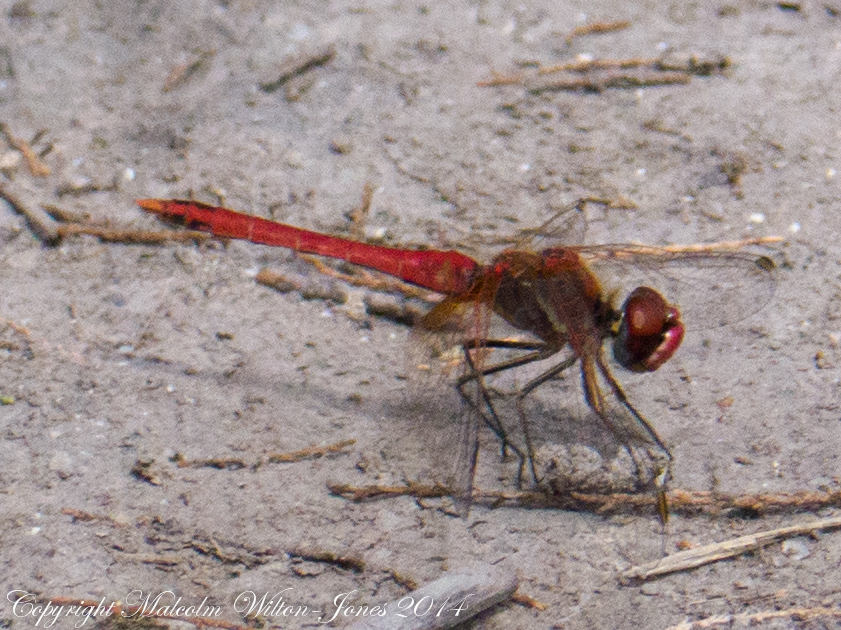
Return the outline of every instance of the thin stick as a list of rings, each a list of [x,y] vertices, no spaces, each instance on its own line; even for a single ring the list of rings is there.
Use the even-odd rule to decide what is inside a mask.
[[[701,566],[721,560],[734,557],[760,548],[782,539],[811,533],[821,530],[833,529],[841,527],[841,517],[834,517],[748,535],[726,541],[676,553],[654,562],[629,568],[620,575],[621,579],[634,582],[644,581],[660,576]]]
[[[214,238],[212,234],[196,231],[177,231],[173,230],[159,231],[127,230],[108,228],[87,224],[83,225],[73,223],[57,225],[57,237],[81,235],[87,235],[94,236],[105,242],[132,244],[159,245],[175,242],[185,243],[190,242],[198,243],[205,242]]]
[[[300,558],[307,561],[331,564],[347,570],[351,570],[355,573],[365,572],[366,564],[363,559],[350,556],[345,556],[339,555],[331,551],[324,550],[299,548],[285,551],[287,555],[294,558]]]
[[[550,66],[541,66],[538,71],[539,74],[545,74],[561,72],[588,72],[592,70],[615,69],[629,69],[647,66],[652,67],[658,62],[658,58],[633,58],[629,59],[614,59],[592,60],[584,60]]]
[[[167,78],[161,91],[165,93],[184,85],[200,68],[205,65],[206,61],[210,59],[216,54],[216,49],[201,53],[193,62],[178,65],[172,69]]]
[[[458,569],[451,569],[434,581],[412,592],[382,606],[385,615],[361,620],[348,626],[347,630],[444,630],[455,627],[485,610],[510,598],[519,586],[515,573],[502,567],[481,563],[472,563]],[[424,613],[427,606],[432,606],[428,613]],[[419,611],[415,612],[415,606],[419,606]]]
[[[659,59],[655,58],[632,58],[623,59],[584,60],[550,66],[541,66],[537,71],[538,75],[550,74],[564,72],[570,72],[582,74],[602,70],[631,70],[639,68],[647,68],[657,71]],[[522,73],[511,75],[504,75],[494,72],[491,79],[476,83],[480,87],[493,87],[497,86],[525,84],[527,75]],[[588,87],[594,85],[594,80],[588,79],[567,81],[568,87],[560,87],[555,89],[593,89]],[[564,85],[561,81],[557,85]]]
[[[356,439],[349,439],[325,446],[315,446],[306,448],[288,453],[271,454],[267,460],[271,463],[292,463],[301,461],[307,459],[312,459],[319,458],[325,455],[342,451],[343,449],[356,443]]]
[[[638,209],[638,205],[630,199],[624,196],[620,195],[616,198],[611,198],[592,196],[586,197],[582,197],[579,202],[584,204],[589,203],[599,204],[604,206],[609,209],[626,209],[631,210]]]
[[[288,279],[284,274],[267,269],[269,268],[262,268],[255,277],[256,282],[265,286],[272,288],[281,293],[287,293],[301,288],[300,284]]]
[[[685,621],[670,627],[665,630],[702,630],[718,626],[735,627],[755,627],[767,620],[778,619],[791,619],[800,623],[824,617],[832,617],[841,618],[841,608],[835,607],[815,607],[813,608],[792,608],[783,610],[763,611],[755,613],[742,613],[723,615],[719,615],[696,621]]]
[[[279,77],[273,80],[264,82],[260,84],[260,89],[267,93],[273,93],[294,77],[301,75],[316,67],[324,65],[330,62],[334,57],[336,53],[334,46],[331,45],[320,49],[312,53],[307,53],[290,58],[283,63],[280,70]]]
[[[615,21],[613,22],[598,22],[584,25],[574,28],[566,38],[566,44],[569,46],[574,38],[594,34],[602,34],[627,29],[633,24],[629,21]]]
[[[92,224],[90,217],[87,213],[78,212],[67,210],[51,204],[41,204],[41,207],[55,220],[62,223],[85,224]]]
[[[16,212],[25,217],[30,228],[39,239],[48,244],[52,244],[58,241],[59,237],[59,225],[44,210],[39,207],[31,206],[20,201],[18,193],[9,190],[15,186],[9,182],[5,184],[0,184],[0,198],[4,199],[12,208]]]
[[[371,206],[375,189],[371,182],[366,182],[364,186],[362,198],[360,206],[353,209],[350,214],[351,225],[350,234],[352,239],[360,241],[364,239],[365,225]]]
[[[503,75],[493,72],[491,79],[476,84],[481,87],[512,85],[524,85],[532,94],[547,91],[571,90],[600,91],[610,88],[630,88],[689,83],[693,76],[708,76],[726,71],[732,63],[726,56],[710,60],[699,60],[693,56],[686,61],[671,61],[660,58],[646,58],[583,60],[569,63],[539,67],[536,73],[519,73],[512,75]],[[562,72],[588,75],[578,79],[561,79],[553,81],[537,78],[544,75]]]
[[[511,597],[511,601],[525,607],[535,609],[541,611],[548,609],[548,605],[527,595],[518,592]]]
[[[362,270],[357,274],[350,274],[339,271],[324,263],[321,259],[308,255],[299,255],[300,259],[314,266],[320,273],[346,282],[354,286],[362,286],[378,292],[398,292],[407,297],[419,299],[431,303],[439,302],[438,294],[380,274],[375,274]]]
[[[72,508],[65,507],[61,509],[61,514],[71,516],[74,522],[85,522],[97,520],[110,520],[109,518],[93,514]]]
[[[239,470],[249,467],[246,462],[237,458],[215,458],[195,460],[187,460],[182,454],[178,453],[170,459],[180,468],[201,468],[206,467],[224,470]]]
[[[29,329],[10,320],[0,319],[0,324],[7,326],[17,333],[24,337],[28,343],[32,341],[32,334]]]
[[[328,484],[328,489],[331,494],[357,502],[378,498],[386,498],[400,496],[411,496],[417,498],[438,498],[451,495],[451,490],[445,486],[439,485],[429,486],[411,482],[404,486],[380,486],[376,485],[363,487],[356,487],[346,484]]]
[[[637,75],[627,74],[610,75],[602,77],[585,78],[568,80],[543,81],[526,84],[526,89],[532,94],[539,94],[552,91],[574,91],[601,92],[610,88],[631,89],[642,87],[648,87],[670,85],[683,85],[691,82],[691,75],[681,72],[657,72],[655,73],[642,73]]]
[[[182,563],[184,560],[176,556],[161,556],[147,555],[136,553],[129,553],[116,550],[120,552],[118,558],[122,561],[141,562],[139,563],[156,565],[162,567],[169,567],[176,566]]]
[[[509,85],[518,85],[522,83],[524,79],[524,74],[505,75],[492,71],[491,74],[491,78],[487,80],[477,82],[477,87],[493,87]]]
[[[538,74],[545,74],[561,72],[574,72],[583,73],[595,70],[627,69],[644,68],[659,72],[679,72],[691,75],[708,76],[716,72],[722,72],[728,69],[732,63],[727,56],[704,60],[700,60],[693,56],[686,61],[671,61],[660,58],[641,58],[619,59],[585,60],[551,66],[543,66],[538,69]]]
[[[23,155],[31,174],[35,177],[45,177],[51,174],[51,170],[39,157],[32,149],[28,143],[13,136],[10,132],[8,128],[4,123],[0,123],[0,134],[4,135],[7,141],[11,147],[17,150]]]
[[[339,452],[357,442],[353,438],[324,446],[315,446],[288,453],[276,454],[271,454],[268,459],[269,463],[293,463],[309,459],[316,459],[328,454]],[[190,460],[179,453],[169,459],[180,468],[213,468],[221,470],[239,470],[247,468],[255,469],[260,465],[259,461],[249,465],[245,460],[238,458],[228,458],[224,457]]]
[[[95,514],[68,507],[61,508],[61,514],[70,516],[73,523],[80,522],[100,521],[110,523],[115,528],[120,528],[125,527],[131,524],[127,519],[120,520],[109,515]]]
[[[808,510],[812,511],[832,507],[841,507],[841,492],[816,492],[808,491],[780,494],[724,495],[702,491],[670,490],[668,494],[670,509],[673,513],[688,515],[716,515],[733,510],[757,514],[785,513]],[[473,503],[483,503],[494,506],[503,505],[541,509],[546,508],[569,509],[604,514],[612,514],[626,512],[639,512],[654,513],[657,509],[656,497],[648,494],[630,494],[620,493],[600,494],[573,492],[567,495],[555,495],[534,491],[500,492],[483,491],[476,489],[473,495]],[[451,495],[451,489],[441,485],[427,485],[411,482],[406,485],[396,486],[369,486],[357,487],[346,484],[329,484],[328,489],[333,494],[354,501],[361,501],[399,496],[412,496],[418,498],[436,498]]]

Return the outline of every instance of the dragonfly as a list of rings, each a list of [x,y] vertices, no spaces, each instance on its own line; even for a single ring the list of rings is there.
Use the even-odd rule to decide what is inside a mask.
[[[521,245],[511,246],[484,263],[456,250],[396,248],[333,236],[190,200],[141,199],[136,204],[168,222],[223,238],[243,240],[338,259],[383,273],[445,296],[420,319],[419,328],[430,333],[456,333],[466,370],[455,382],[461,398],[473,413],[461,458],[467,461],[459,494],[469,502],[478,458],[476,424],[484,421],[520,458],[520,476],[526,460],[536,483],[535,451],[524,408],[527,396],[578,363],[585,403],[633,456],[641,477],[645,468],[657,494],[658,511],[664,524],[668,518],[666,491],[672,457],[668,447],[642,413],[633,405],[611,369],[604,349],[611,341],[613,358],[620,366],[634,372],[654,372],[678,351],[686,331],[680,310],[655,289],[644,285],[633,289],[620,308],[614,305],[615,296],[605,291],[590,265],[599,261],[657,268],[670,265],[692,269],[703,268],[713,279],[711,296],[723,299],[729,289],[714,280],[719,270],[737,268],[746,282],[767,284],[776,264],[768,257],[748,252],[657,248],[639,245],[555,246],[536,251]],[[510,443],[485,382],[487,376],[553,359],[552,364],[517,390],[516,405],[525,441],[525,449]],[[529,339],[492,338],[489,334],[491,317],[495,315]],[[520,354],[492,364],[486,358],[495,348]],[[649,451],[651,465],[638,462],[630,445],[640,445]],[[611,396],[626,413],[619,415],[611,412]],[[569,356],[557,360],[564,350]]]

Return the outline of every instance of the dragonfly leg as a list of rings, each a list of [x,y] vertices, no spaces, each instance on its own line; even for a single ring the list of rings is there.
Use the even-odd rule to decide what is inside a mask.
[[[531,392],[542,384],[556,377],[561,373],[572,366],[578,360],[578,356],[572,356],[549,369],[525,385],[517,394],[517,408],[522,430],[524,434],[532,476],[536,484],[540,482],[536,470],[534,449],[523,404],[525,399]]]
[[[502,456],[505,457],[506,449],[510,448],[519,458],[518,485],[522,484],[523,471],[525,466],[526,456],[521,449],[509,441],[503,425],[496,411],[484,381],[485,376],[524,365],[549,357],[558,351],[542,342],[533,342],[491,339],[480,341],[469,341],[462,345],[469,371],[457,380],[456,387],[462,399],[476,411],[502,442]],[[533,350],[526,355],[481,368],[477,368],[470,355],[470,350],[479,348],[499,348],[519,350]],[[479,403],[465,390],[466,386],[473,381],[477,383]],[[481,406],[488,410],[486,414]]]
[[[509,441],[503,425],[496,412],[484,381],[485,371],[476,367],[474,362],[470,355],[469,349],[465,346],[464,350],[465,358],[469,371],[457,380],[456,387],[462,400],[473,408],[481,417],[484,422],[497,436],[501,442],[502,446],[503,458],[507,447],[511,447],[516,452],[520,453]],[[475,383],[477,387],[477,394],[475,398],[465,389],[471,383]],[[487,409],[488,414],[484,412],[483,407]]]
[[[509,441],[503,425],[497,414],[484,381],[485,370],[477,368],[470,354],[470,349],[466,344],[463,349],[469,371],[457,380],[456,388],[464,403],[468,405],[497,436],[501,443],[502,457],[506,457],[506,448],[509,447],[519,457],[518,484],[522,477],[525,459],[521,450]],[[457,482],[458,492],[465,495],[456,499],[464,511],[472,499],[473,482],[478,461],[478,452],[479,448],[477,427],[478,419],[474,419],[471,413],[471,417],[467,422],[465,428],[466,433],[462,441],[463,450],[461,459],[468,462],[469,470],[463,471],[466,476]],[[475,385],[476,393],[474,397],[466,388],[471,384]],[[487,409],[488,415],[483,408]]]
[[[559,349],[554,346],[541,342],[522,342],[503,340],[488,340],[481,343],[481,347],[489,347],[522,350],[533,350],[528,354],[479,369],[477,369],[468,355],[468,361],[471,371],[460,379],[457,385],[461,388],[467,383],[474,380],[480,382],[483,401],[494,421],[482,414],[484,420],[498,436],[503,444],[503,454],[507,444],[520,458],[517,483],[521,487],[526,458],[528,458],[532,476],[536,484],[540,481],[536,471],[532,441],[523,405],[524,398],[539,385],[553,378],[576,362],[577,357],[572,357],[542,374],[528,384],[517,393],[517,410],[527,449],[526,454],[508,441],[501,422],[498,417],[483,382],[485,376],[546,359],[558,353]],[[465,344],[465,354],[469,355],[469,345]],[[473,343],[472,347],[479,347],[479,343]]]
[[[600,372],[609,385],[614,395],[620,402],[632,415],[638,424],[644,431],[644,437],[651,444],[657,447],[661,461],[665,459],[664,463],[658,463],[654,473],[654,483],[657,496],[659,513],[664,526],[668,520],[668,508],[666,488],[670,474],[671,463],[673,458],[671,452],[648,421],[635,408],[630,402],[621,386],[613,376],[604,360],[603,356],[599,355],[596,360]],[[641,463],[637,460],[632,448],[628,448],[638,469],[638,475],[642,476],[642,471],[651,469],[647,467],[641,468]],[[651,450],[649,453],[650,459],[659,459],[652,456]]]
[[[649,441],[659,447],[667,457],[671,460],[671,454],[668,448],[651,425],[636,409],[630,402],[622,387],[613,376],[601,355],[596,360],[599,370],[611,389],[613,394],[620,402],[632,415],[639,425],[644,431]]]

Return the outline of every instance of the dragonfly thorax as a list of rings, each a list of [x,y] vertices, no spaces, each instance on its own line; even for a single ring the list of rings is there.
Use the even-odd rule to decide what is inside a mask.
[[[495,258],[489,269],[495,276],[498,284],[493,303],[494,311],[514,327],[530,333],[558,349],[570,342],[578,354],[581,339],[589,338],[599,344],[609,334],[615,311],[604,300],[599,282],[587,268],[575,250],[554,247],[539,253],[515,250],[504,252]]]

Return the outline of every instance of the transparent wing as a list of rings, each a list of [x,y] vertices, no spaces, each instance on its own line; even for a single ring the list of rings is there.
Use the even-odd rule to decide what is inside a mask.
[[[661,292],[666,299],[680,309],[685,326],[691,330],[713,328],[734,323],[761,311],[772,299],[777,282],[777,265],[770,256],[746,251],[724,251],[671,248],[657,248],[639,245],[601,245],[575,247],[604,284],[607,292],[615,291],[622,298],[638,286],[649,286]]]
[[[585,211],[586,200],[580,200],[558,210],[541,225],[536,228],[520,230],[516,238],[512,240],[512,245],[516,248],[536,251],[552,245],[564,244],[577,245],[585,241],[587,226]]]
[[[537,227],[520,229],[508,236],[499,236],[496,232],[492,235],[483,235],[479,232],[474,231],[462,241],[474,250],[487,252],[488,248],[502,246],[512,249],[523,249],[531,251],[537,251],[548,247],[562,245],[578,245],[584,242],[587,232],[587,221],[585,211],[585,201],[580,200],[572,204],[567,204],[554,210],[553,214],[542,224]]]
[[[458,298],[445,298],[428,313],[412,331],[407,356],[410,385],[410,399],[424,407],[423,414],[438,406],[450,419],[450,426],[436,428],[437,436],[426,436],[433,445],[431,454],[434,463],[430,472],[433,481],[446,485],[451,491],[456,510],[465,515],[471,504],[477,473],[484,474],[478,485],[486,488],[494,486],[493,478],[499,475],[501,440],[506,431],[494,408],[494,394],[487,388],[485,378],[466,378],[476,374],[486,364],[497,360],[496,352],[485,345],[486,340],[498,334],[508,336],[513,331],[494,315],[486,303]],[[490,478],[486,475],[492,472],[498,473]],[[464,345],[471,349],[465,353]]]

